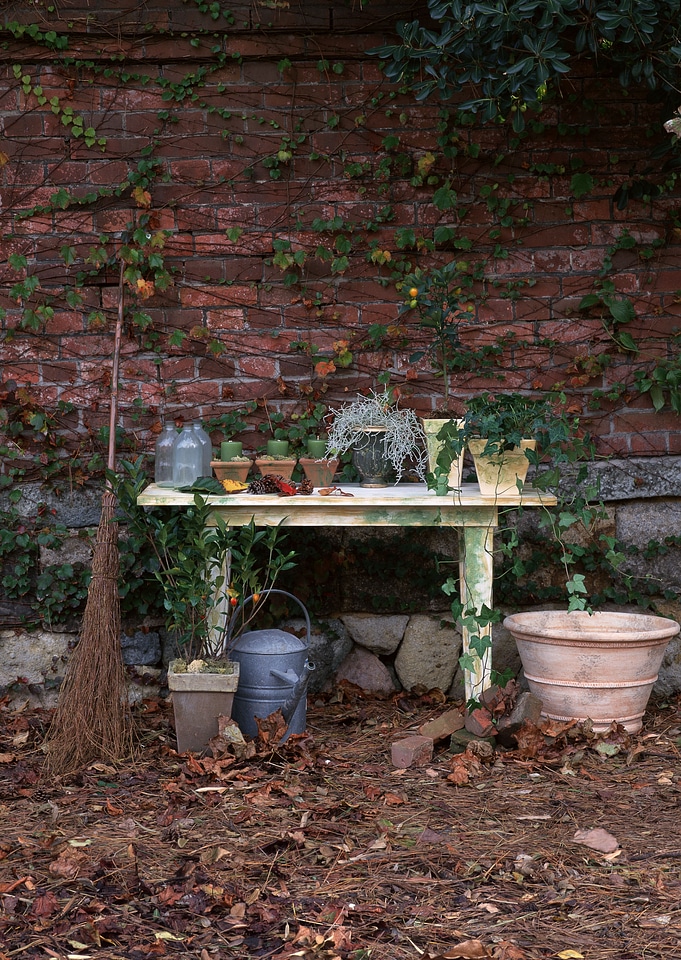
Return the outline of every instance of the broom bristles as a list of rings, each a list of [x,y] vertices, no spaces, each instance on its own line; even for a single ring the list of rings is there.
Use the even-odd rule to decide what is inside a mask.
[[[101,516],[92,560],[92,576],[89,586],[79,642],[70,659],[47,740],[47,766],[51,772],[61,774],[72,772],[98,759],[116,763],[130,755],[132,746],[132,730],[125,674],[120,648],[120,606],[118,594],[119,555],[118,550],[118,524],[115,518],[116,497],[108,488],[103,495]]]

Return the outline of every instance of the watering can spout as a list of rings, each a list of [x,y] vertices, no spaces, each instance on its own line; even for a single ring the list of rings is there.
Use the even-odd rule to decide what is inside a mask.
[[[284,720],[288,724],[295,713],[299,703],[306,695],[309,678],[310,674],[315,670],[315,664],[306,659],[305,663],[301,672],[300,676],[296,678],[289,696],[282,705],[281,710]],[[284,677],[277,672],[273,670],[272,673],[276,676]]]

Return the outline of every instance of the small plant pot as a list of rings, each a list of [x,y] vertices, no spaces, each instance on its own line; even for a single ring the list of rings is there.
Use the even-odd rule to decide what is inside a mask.
[[[262,458],[256,458],[255,462],[258,469],[263,476],[267,474],[273,474],[281,476],[286,480],[290,480],[296,465],[297,459],[277,459],[269,457]]]
[[[339,463],[339,459],[319,460],[311,458],[301,458],[299,462],[307,478],[315,488],[329,486],[333,483],[333,479]]]
[[[542,716],[561,721],[590,719],[596,732],[606,731],[615,720],[632,734],[641,730],[643,715],[669,640],[679,632],[679,624],[672,620],[651,615],[600,611],[591,614],[585,611],[557,611],[523,612],[506,617],[504,624],[516,642],[530,691],[542,700]]]
[[[220,445],[220,459],[223,461],[229,461],[237,457],[242,456],[243,450],[243,446],[242,442],[234,441],[223,441]]]
[[[211,467],[217,479],[220,481],[227,479],[245,482],[253,463],[249,460],[233,460],[231,461],[211,461]]]
[[[218,716],[231,717],[233,702],[239,679],[240,665],[234,662],[230,673],[203,673],[175,672],[171,662],[168,672],[168,686],[172,694],[178,753],[187,751],[202,752],[208,748],[210,740],[218,735]]]
[[[267,457],[287,457],[289,452],[289,441],[285,440],[269,440],[267,443]]]
[[[474,461],[480,489],[482,496],[491,498],[516,492],[524,484],[529,466],[525,450],[529,449],[534,450],[536,446],[535,440],[522,440],[520,446],[491,455],[483,454],[487,441],[483,439],[468,441],[468,446]]]

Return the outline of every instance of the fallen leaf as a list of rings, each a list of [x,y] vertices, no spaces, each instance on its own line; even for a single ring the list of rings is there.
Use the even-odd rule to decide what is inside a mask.
[[[0,763],[9,763],[13,762],[16,758],[15,754],[7,753],[0,753]]]
[[[557,954],[558,960],[583,960],[583,954],[575,950],[567,949]]]
[[[179,936],[172,933],[168,931],[162,931],[158,932],[155,932],[154,936],[158,940],[181,941],[187,939],[183,936]]]
[[[487,960],[487,958],[492,958],[492,955],[482,942],[478,940],[469,940],[461,943],[452,948],[445,953],[438,955],[430,960]]]
[[[34,901],[30,912],[37,917],[50,917],[55,911],[59,909],[59,905],[56,897],[51,891],[45,894],[38,896]]]
[[[607,831],[601,828],[596,828],[588,830],[578,829],[573,837],[573,842],[583,845],[602,853],[612,853],[619,848],[619,844],[615,837]]]

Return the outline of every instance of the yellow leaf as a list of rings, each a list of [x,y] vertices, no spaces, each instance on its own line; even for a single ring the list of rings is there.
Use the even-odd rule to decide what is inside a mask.
[[[177,936],[170,932],[166,931],[162,931],[154,933],[156,940],[182,941],[186,938],[182,936]]]
[[[583,960],[583,956],[580,952],[569,949],[556,954],[560,960]]]

